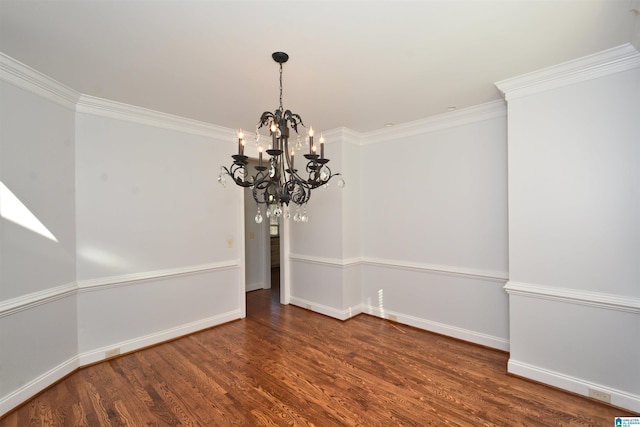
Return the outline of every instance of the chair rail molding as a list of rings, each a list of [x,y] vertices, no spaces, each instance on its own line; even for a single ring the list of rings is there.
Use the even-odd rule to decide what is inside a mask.
[[[640,298],[580,290],[547,286],[513,281],[508,281],[504,288],[509,295],[516,295],[534,298],[544,299],[562,302],[589,306],[632,313],[635,314],[640,314]]]

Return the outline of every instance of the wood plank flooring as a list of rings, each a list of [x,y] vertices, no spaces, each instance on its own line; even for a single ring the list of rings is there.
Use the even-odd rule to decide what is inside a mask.
[[[562,426],[576,425],[613,426],[614,416],[629,416],[634,414],[594,401],[505,374],[508,354],[365,315],[343,322],[292,306],[280,306],[277,287],[273,292],[261,290],[247,294],[247,318],[213,328],[167,343],[81,369],[1,419],[0,426],[160,426],[175,425],[198,426],[411,426],[437,425]]]

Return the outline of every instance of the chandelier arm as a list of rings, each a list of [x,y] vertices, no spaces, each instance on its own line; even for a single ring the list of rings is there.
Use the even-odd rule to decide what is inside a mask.
[[[294,221],[308,222],[305,205],[310,199],[312,190],[327,183],[340,173],[333,174],[327,164],[330,160],[324,157],[323,142],[321,138],[321,152],[319,156],[312,150],[303,157],[308,160],[302,172],[308,175],[304,179],[294,165],[294,154],[289,149],[290,128],[295,131],[300,143],[299,125],[306,128],[300,115],[284,109],[283,104],[283,63],[287,62],[289,56],[283,52],[274,52],[271,57],[279,64],[279,104],[277,110],[263,112],[256,126],[256,143],[259,139],[259,129],[268,125],[271,138],[271,148],[265,150],[270,156],[269,167],[262,166],[262,150],[260,150],[260,164],[254,168],[258,172],[251,176],[248,173],[248,157],[243,154],[244,145],[242,131],[238,131],[238,155],[232,155],[233,163],[229,168],[222,166],[218,180],[224,187],[225,183],[224,175],[229,175],[238,186],[252,189],[252,195],[258,206],[256,221],[261,223],[260,204],[277,203],[281,206],[288,205],[292,202],[303,209],[302,215],[295,213]],[[274,212],[279,217],[282,212],[278,206]],[[339,183],[340,188],[345,186]]]

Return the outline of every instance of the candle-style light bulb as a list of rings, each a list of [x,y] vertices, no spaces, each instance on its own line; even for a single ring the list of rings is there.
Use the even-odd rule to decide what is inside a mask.
[[[310,127],[309,130],[309,154],[314,154],[315,151],[313,143],[313,139],[314,131],[312,127]]]
[[[321,133],[320,141],[321,153],[321,158],[324,159],[324,138]]]
[[[259,155],[259,166],[262,167],[263,153],[263,147],[261,146],[258,147]]]
[[[295,171],[294,170],[294,157],[295,151],[293,148],[291,151],[291,172]]]
[[[243,155],[243,148],[242,143],[244,135],[242,129],[239,129],[237,134],[238,138],[238,155]]]

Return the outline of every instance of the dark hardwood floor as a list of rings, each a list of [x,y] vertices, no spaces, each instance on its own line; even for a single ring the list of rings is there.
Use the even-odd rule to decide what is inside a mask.
[[[574,425],[613,426],[615,416],[630,416],[629,412],[505,374],[508,354],[365,315],[343,322],[296,307],[279,305],[278,282],[272,291],[262,290],[247,294],[247,318],[203,331],[183,338],[81,369],[1,419],[0,426],[140,426],[144,425],[237,426],[388,426],[399,425],[412,426],[435,425],[563,426]]]

